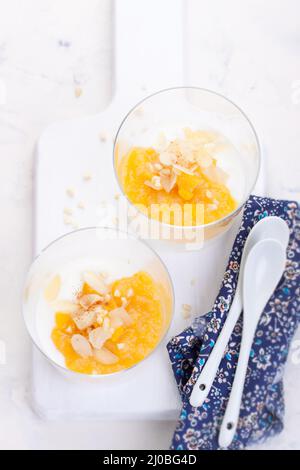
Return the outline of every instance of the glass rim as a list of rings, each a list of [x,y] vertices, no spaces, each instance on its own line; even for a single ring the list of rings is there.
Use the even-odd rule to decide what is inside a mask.
[[[77,229],[61,235],[50,242],[34,257],[26,274],[22,289],[22,303],[21,308],[23,320],[30,338],[35,348],[54,366],[64,372],[79,378],[88,378],[92,380],[108,377],[113,377],[130,371],[146,361],[157,350],[164,340],[170,330],[175,314],[175,293],[174,284],[168,269],[165,263],[157,252],[144,240],[135,234],[128,231],[121,230],[115,227],[103,226],[90,226]],[[118,371],[105,374],[90,374],[77,372],[59,364],[54,360],[38,345],[29,328],[25,316],[24,297],[25,287],[28,280],[28,276],[33,266],[44,253],[53,245],[54,245],[61,240],[79,232],[89,231],[93,231],[96,230],[109,230],[127,235],[132,239],[140,243],[150,250],[150,251],[158,260],[165,272],[170,286],[171,302],[171,312],[169,322],[163,334],[152,351],[140,361],[129,367]]]
[[[147,218],[147,219],[156,221],[162,226],[175,229],[188,230],[203,229],[212,227],[226,222],[237,215],[243,207],[251,194],[257,182],[260,172],[262,163],[261,154],[262,154],[260,141],[258,135],[252,122],[245,112],[234,102],[221,93],[205,88],[193,86],[179,86],[175,87],[171,87],[159,90],[138,101],[126,114],[122,120],[115,135],[113,145],[113,165],[115,177],[122,194],[126,199],[130,206],[134,207],[139,213]],[[190,225],[188,226],[171,224],[150,218],[149,216],[141,211],[139,207],[132,202],[125,193],[118,174],[116,166],[115,152],[117,143],[118,137],[123,126],[127,120],[136,109],[145,102],[157,95],[178,90],[194,90],[208,93],[216,96],[226,101],[239,111],[242,116],[244,117],[253,133],[257,147],[258,153],[257,152],[258,159],[257,168],[255,176],[249,190],[235,209],[225,216],[210,223],[198,225]]]

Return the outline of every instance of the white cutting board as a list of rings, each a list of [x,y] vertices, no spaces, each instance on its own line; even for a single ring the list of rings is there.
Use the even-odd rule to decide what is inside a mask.
[[[114,214],[105,215],[108,203],[116,204],[115,196],[119,193],[112,166],[112,151],[113,137],[122,118],[136,102],[147,94],[167,87],[183,85],[183,4],[181,0],[152,0],[148,3],[137,0],[117,0],[115,11],[116,94],[112,103],[103,113],[90,117],[52,124],[40,137],[37,148],[35,180],[35,250],[36,254],[55,238],[78,227],[113,224]],[[36,349],[33,353],[32,374],[32,406],[42,416],[48,419],[66,418],[71,419],[175,419],[181,406],[165,346],[167,340],[145,362],[111,383],[104,381],[91,383],[72,381],[52,367]],[[209,310],[217,293],[235,234],[236,227],[222,237],[212,242],[199,252],[176,251],[160,249],[159,253],[167,265],[175,287],[176,302],[174,319],[167,339],[188,326],[191,320],[185,320],[181,313],[181,304],[186,303],[191,304],[193,314],[202,314]],[[263,182],[260,177],[255,193],[263,194]],[[173,20],[168,22],[168,35],[165,34],[165,23],[170,14]],[[64,208],[73,210],[72,216],[64,217]],[[71,198],[66,191],[69,187],[75,192]],[[83,178],[87,173],[93,177],[88,181]],[[82,200],[86,209],[77,207]],[[163,39],[153,42],[153,35]],[[136,35],[126,33],[136,30]]]

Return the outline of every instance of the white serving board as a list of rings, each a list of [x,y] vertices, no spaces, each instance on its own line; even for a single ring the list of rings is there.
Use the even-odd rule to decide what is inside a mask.
[[[117,204],[115,197],[119,190],[114,176],[112,162],[112,150],[113,138],[116,128],[130,107],[145,94],[145,86],[148,93],[169,86],[182,85],[182,0],[171,0],[144,2],[137,0],[117,0],[116,5],[116,48],[118,52],[116,76],[117,93],[113,102],[107,110],[95,116],[54,124],[45,130],[38,141],[35,172],[35,231],[34,250],[36,254],[49,243],[57,237],[78,227],[113,224],[114,214],[105,214],[108,204]],[[169,269],[174,285],[176,297],[175,314],[167,340],[144,362],[112,383],[105,381],[91,383],[72,381],[56,370],[37,350],[33,350],[32,377],[32,407],[42,416],[48,419],[66,418],[71,419],[175,419],[181,405],[165,346],[168,339],[188,326],[191,320],[184,320],[181,314],[181,304],[186,303],[191,304],[193,314],[202,314],[209,310],[216,296],[235,235],[236,226],[230,231],[198,252],[178,250],[160,249],[159,253]],[[153,50],[151,39],[155,23],[155,34],[164,37],[164,17],[172,10],[173,30],[168,29],[168,36],[160,45],[159,50]],[[133,41],[133,35],[126,36],[126,29],[138,26],[138,41]],[[72,209],[71,225],[65,225],[64,208]],[[263,181],[262,176],[257,184],[256,193],[263,193]],[[74,197],[67,196],[66,191],[70,187],[74,192]],[[92,176],[90,181],[83,180],[86,173]],[[86,209],[80,209],[77,204],[82,201]],[[163,74],[155,74],[158,69],[163,70]]]

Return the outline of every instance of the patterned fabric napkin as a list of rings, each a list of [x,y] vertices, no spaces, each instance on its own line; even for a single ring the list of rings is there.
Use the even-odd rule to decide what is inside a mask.
[[[282,376],[291,340],[300,321],[300,208],[296,202],[276,200],[251,196],[245,206],[243,220],[232,250],[221,288],[212,311],[196,320],[193,325],[171,340],[167,346],[174,374],[183,403],[182,409],[170,448],[191,450],[218,449],[218,434],[231,389],[238,357],[242,330],[242,316],[238,321],[232,334],[209,395],[202,407],[194,408],[189,403],[189,396],[202,368],[211,351],[222,328],[235,293],[239,271],[239,265],[245,241],[250,230],[261,218],[273,215],[281,217],[288,223],[290,230],[290,238],[287,254],[287,264],[283,277],[261,316],[250,355],[238,427],[230,449],[242,449],[252,444],[261,442],[267,438],[281,431],[283,427],[284,405]]]

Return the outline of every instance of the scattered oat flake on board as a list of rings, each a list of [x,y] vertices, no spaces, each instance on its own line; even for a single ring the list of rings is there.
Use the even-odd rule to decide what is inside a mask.
[[[75,193],[74,189],[72,188],[67,188],[66,191],[67,196],[71,197],[72,198],[74,197]]]
[[[69,216],[64,214],[64,218],[63,220],[65,225],[73,225],[74,223],[73,219],[71,219],[73,218]]]
[[[83,202],[81,201],[79,201],[77,205],[78,208],[83,210],[84,208],[85,210],[85,206]]]
[[[76,98],[78,98],[82,95],[83,91],[81,87],[75,87],[74,92]]]
[[[187,304],[182,304],[182,315],[184,319],[187,319],[191,317],[191,313],[192,309],[191,305]]]
[[[99,138],[101,142],[106,142],[107,140],[107,134],[103,132],[100,132],[99,134]]]
[[[87,172],[83,174],[83,180],[86,181],[90,181],[92,178],[92,174],[88,172]]]
[[[73,213],[72,209],[67,207],[65,207],[63,211],[65,215],[67,215],[71,216]]]

